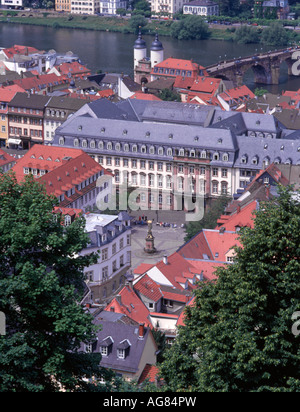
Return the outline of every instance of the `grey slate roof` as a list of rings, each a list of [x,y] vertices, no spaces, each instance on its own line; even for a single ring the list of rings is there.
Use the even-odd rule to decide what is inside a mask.
[[[8,105],[9,107],[13,107],[30,108],[35,109],[44,110],[45,106],[50,99],[50,98],[51,97],[37,94],[30,94],[18,92],[10,102]]]
[[[145,348],[146,342],[149,336],[150,330],[149,328],[145,328],[144,339],[139,339],[139,330],[138,326],[127,325],[117,322],[113,322],[101,320],[101,321],[95,323],[101,324],[101,331],[97,333],[97,343],[94,351],[100,353],[101,342],[110,337],[112,338],[113,342],[107,356],[103,356],[99,366],[132,373],[138,372],[138,367]],[[117,355],[117,348],[120,348],[126,345],[126,339],[130,342],[128,353],[125,359],[119,359]]]
[[[116,150],[98,149],[97,142],[104,141],[133,143],[166,147],[187,148],[229,153],[229,161],[225,162],[213,160],[210,165],[223,165],[242,168],[261,169],[264,161],[285,163],[300,164],[300,150],[299,131],[292,132],[282,129],[282,125],[274,116],[251,113],[226,112],[214,107],[192,105],[174,102],[154,102],[131,99],[115,104],[104,99],[100,99],[81,108],[57,130],[53,144],[57,146],[59,135],[65,136],[65,146],[73,147],[73,141],[74,137],[88,140],[88,148],[90,140],[96,140],[96,149],[82,149],[96,153],[116,155]],[[141,154],[129,152],[127,156],[141,156]],[[248,137],[247,134],[252,131],[258,135]],[[242,162],[243,155],[247,155],[247,163]],[[266,137],[260,137],[260,132],[264,133]],[[154,159],[160,157],[156,155],[151,155]],[[257,162],[252,162],[255,157]]]
[[[82,117],[76,117],[74,116],[60,128],[60,132],[65,136],[69,136],[81,138],[94,138],[100,140],[104,140],[119,141],[124,139],[124,134],[126,134],[126,140],[130,143],[157,144],[180,147],[201,148],[206,148],[212,150],[219,149],[231,151],[235,151],[237,148],[234,135],[230,130],[211,129],[207,130],[201,127],[178,124],[129,122],[124,120],[108,119],[97,119]],[[102,128],[106,130],[101,134]],[[149,138],[145,133],[150,133]],[[221,138],[222,143],[219,142]]]

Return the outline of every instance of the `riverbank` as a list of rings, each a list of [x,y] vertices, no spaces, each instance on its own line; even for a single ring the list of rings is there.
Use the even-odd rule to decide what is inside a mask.
[[[0,12],[0,23],[30,25],[45,26],[53,28],[61,28],[76,29],[91,30],[111,32],[129,33],[134,34],[134,29],[130,26],[128,18],[122,17],[87,16],[85,15],[54,15],[51,13],[21,13],[17,16],[11,15],[7,11],[4,15]],[[153,35],[157,32],[161,36],[171,36],[171,29],[172,21],[168,20],[148,19],[147,25],[142,29],[145,34]],[[218,27],[210,27],[210,40],[234,41],[234,33],[228,26],[218,25]]]

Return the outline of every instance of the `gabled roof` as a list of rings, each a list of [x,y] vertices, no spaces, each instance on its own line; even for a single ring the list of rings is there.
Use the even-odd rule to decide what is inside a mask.
[[[195,268],[192,264],[182,257],[179,253],[175,252],[167,258],[167,264],[164,259],[157,263],[153,268],[148,271],[148,275],[158,283],[164,285],[171,285],[179,290],[186,289],[185,285],[189,288],[193,289],[193,285],[189,281],[189,277],[186,275],[189,274],[194,273]]]
[[[162,100],[158,97],[150,93],[138,92],[135,93],[135,94],[130,97],[130,99],[148,100],[151,101],[160,101]]]
[[[151,383],[156,383],[158,375],[159,375],[159,369],[158,367],[154,365],[146,364],[146,365],[138,381],[138,384],[142,384],[144,382],[148,380]]]
[[[238,246],[242,246],[238,238],[238,234],[234,232],[229,232],[216,230],[204,229],[183,245],[177,252],[186,259],[197,259],[209,261],[222,262],[226,262],[226,255],[233,247]]]
[[[14,163],[16,162],[15,158],[1,149],[0,150],[0,168],[3,167],[3,166],[13,162]]]
[[[118,322],[113,322],[102,320],[98,321],[95,319],[96,324],[101,325],[101,329],[97,334],[97,341],[95,349],[95,352],[99,353],[100,351],[101,342],[108,337],[112,338],[111,350],[109,350],[107,356],[102,356],[100,366],[119,371],[123,371],[129,373],[137,373],[149,339],[153,340],[154,352],[157,347],[154,340],[151,336],[151,332],[149,328],[144,328],[144,335],[143,339],[139,339],[139,327],[120,323]],[[129,350],[126,357],[123,359],[118,358],[117,353],[118,346],[123,342],[127,342]]]
[[[5,102],[7,103],[11,101],[17,92],[24,92],[24,89],[23,89],[17,85],[9,85],[11,86],[1,87],[0,90],[0,102]]]
[[[4,49],[3,52],[7,57],[8,59],[13,57],[15,55],[26,55],[40,52],[36,48],[28,46],[20,45],[14,45],[14,46]]]
[[[203,69],[205,68],[196,63],[191,60],[179,59],[174,58],[170,57],[159,63],[155,65],[155,68],[171,68],[190,71],[194,72],[198,72],[200,70],[198,69]],[[152,73],[154,73],[153,70],[152,68]]]
[[[45,107],[45,106],[50,99],[50,98],[51,97],[37,94],[32,94],[28,95],[27,93],[16,93],[12,100],[10,101],[9,106],[10,107],[15,107],[28,108],[37,109],[43,111]],[[25,80],[31,80],[29,79],[22,79]]]
[[[256,199],[249,204],[242,208],[238,207],[236,212],[231,215],[222,215],[218,221],[219,225],[218,229],[223,228],[227,231],[235,232],[237,228],[248,227],[254,228],[254,217],[255,219],[254,213],[257,209],[257,204]]]
[[[148,319],[149,311],[131,287],[126,286],[119,292],[118,297],[116,297],[109,303],[105,309],[107,311],[112,311],[116,313],[122,313],[139,323],[143,323],[147,326],[152,326],[150,321]]]
[[[23,168],[25,167],[38,168],[49,172],[61,166],[64,160],[64,159],[75,158],[85,153],[85,152],[79,149],[71,149],[63,147],[48,146],[40,145],[34,145],[23,157],[19,159],[13,170],[15,172],[18,183],[24,179],[24,173]]]
[[[163,295],[158,284],[154,282],[147,274],[141,278],[138,282],[134,284],[134,290],[138,292],[140,294],[155,302],[159,301],[162,297]]]

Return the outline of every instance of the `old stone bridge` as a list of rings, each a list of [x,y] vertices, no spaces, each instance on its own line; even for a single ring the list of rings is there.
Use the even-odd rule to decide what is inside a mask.
[[[300,47],[299,46],[286,49],[257,54],[253,56],[250,56],[237,59],[223,61],[205,68],[211,77],[221,78],[225,80],[232,80],[236,86],[242,85],[244,75],[249,69],[253,69],[255,82],[261,84],[279,84],[280,70],[280,66],[284,61],[287,65],[289,75],[296,75],[300,76],[300,60],[297,63],[297,59],[300,59]]]

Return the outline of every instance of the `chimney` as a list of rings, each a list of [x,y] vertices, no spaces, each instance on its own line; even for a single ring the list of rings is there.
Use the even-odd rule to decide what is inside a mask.
[[[144,339],[144,325],[145,324],[141,323],[139,325],[139,338],[140,340]]]
[[[163,258],[163,262],[166,266],[168,263],[168,259],[167,255],[164,255]]]
[[[237,214],[239,214],[241,210],[241,206],[239,204],[237,207]]]

